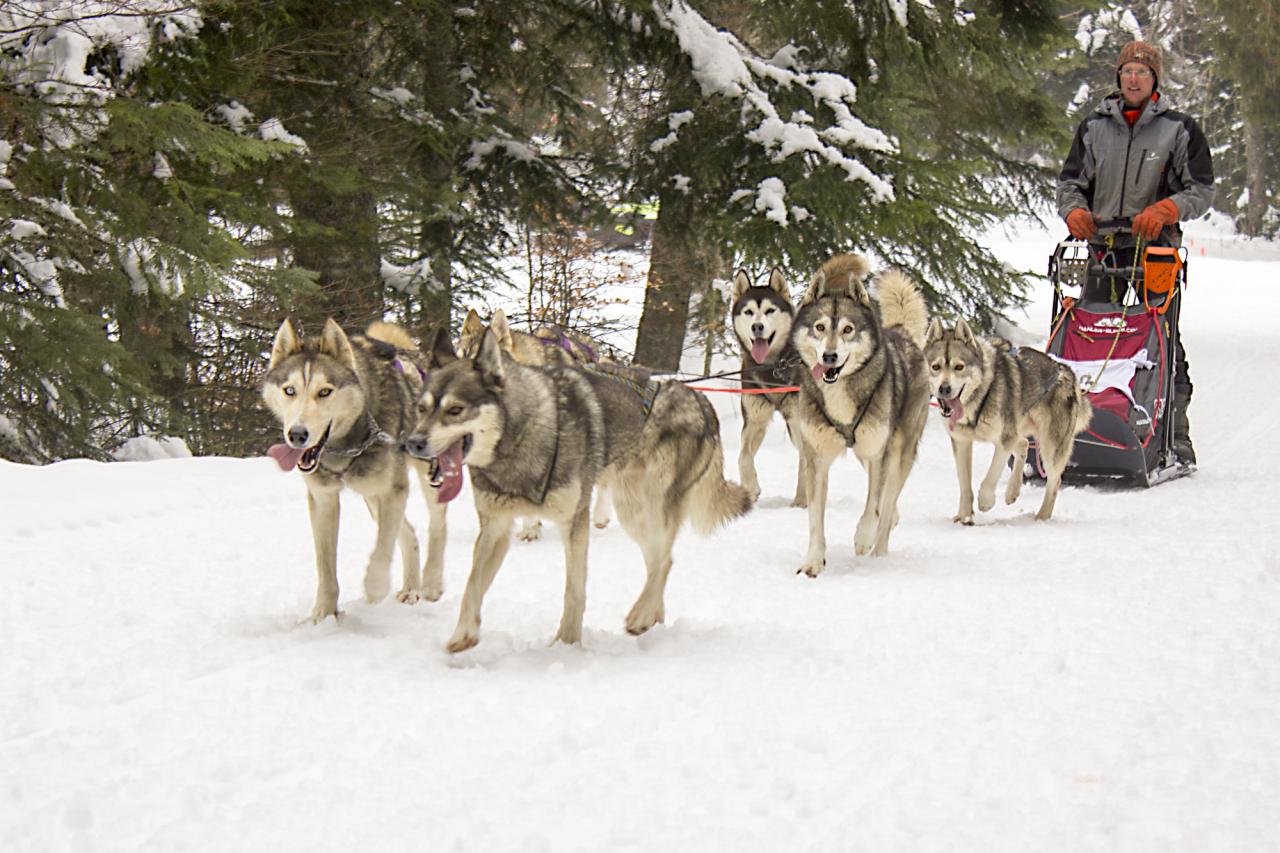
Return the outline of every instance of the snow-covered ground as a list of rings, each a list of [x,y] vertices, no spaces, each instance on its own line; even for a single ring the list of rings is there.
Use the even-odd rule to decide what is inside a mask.
[[[0,848],[7,850],[749,851],[954,850],[1258,851],[1280,849],[1280,498],[1273,366],[1280,362],[1280,253],[1268,244],[1244,249],[1197,224],[1183,329],[1197,389],[1191,414],[1201,471],[1146,492],[1066,488],[1049,523],[1032,522],[1041,491],[1029,485],[1017,507],[999,507],[973,529],[950,523],[958,492],[944,429],[932,418],[886,559],[856,558],[850,541],[866,483],[852,457],[833,468],[829,569],[816,581],[796,576],[807,536],[804,511],[787,507],[796,461],[778,421],[758,459],[766,495],[750,515],[706,539],[687,533],[678,541],[664,625],[638,639],[624,634],[621,620],[643,583],[639,552],[616,526],[593,534],[585,638],[581,647],[548,646],[559,618],[564,566],[558,538],[514,546],[486,601],[481,646],[452,658],[441,649],[454,624],[476,524],[466,490],[451,513],[444,600],[430,605],[364,604],[358,590],[373,527],[356,499],[346,501],[340,548],[343,620],[300,624],[314,593],[312,549],[300,474],[281,474],[269,459],[178,458],[111,464],[71,461],[39,468],[0,463]],[[1034,228],[990,238],[1010,264],[1041,271],[1054,238]],[[715,394],[733,474],[740,423],[733,397]],[[1021,327],[1043,338],[1049,308],[1042,290]],[[416,501],[410,516],[421,531],[426,514]]]

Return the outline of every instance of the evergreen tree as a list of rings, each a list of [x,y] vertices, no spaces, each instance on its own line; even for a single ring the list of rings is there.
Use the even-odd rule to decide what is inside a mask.
[[[690,4],[678,1],[629,8],[645,24],[635,28],[639,70],[628,65],[618,87],[630,117],[624,149],[633,151],[631,192],[639,199],[660,201],[650,284],[636,358],[669,369],[677,365],[689,295],[716,271],[717,256],[762,268],[781,263],[801,279],[833,252],[868,250],[917,274],[934,305],[988,326],[997,314],[1020,298],[1021,284],[975,244],[972,232],[1047,195],[1050,175],[1033,161],[1064,128],[1049,99],[1038,93],[1034,75],[1041,57],[1064,42],[1054,3],[986,2],[968,13],[924,3],[850,5],[817,0],[787,4],[740,2]],[[734,33],[711,22],[734,22]]]

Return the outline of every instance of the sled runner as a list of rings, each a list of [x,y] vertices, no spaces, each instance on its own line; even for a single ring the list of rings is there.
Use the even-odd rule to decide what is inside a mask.
[[[1129,219],[1099,223],[1098,233],[1087,242],[1070,239],[1059,243],[1050,259],[1048,273],[1054,288],[1051,335],[1045,352],[1072,368],[1095,410],[1090,425],[1076,437],[1064,479],[1078,482],[1102,479],[1146,487],[1189,473],[1194,469],[1177,465],[1173,449],[1174,371],[1182,288],[1186,286],[1186,256],[1181,248],[1147,244],[1131,232]],[[1034,474],[1044,470],[1034,443],[1028,451],[1028,468]]]

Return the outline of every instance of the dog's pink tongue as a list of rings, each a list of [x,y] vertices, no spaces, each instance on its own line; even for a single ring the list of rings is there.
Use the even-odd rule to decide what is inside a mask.
[[[293,448],[286,444],[282,443],[278,443],[271,446],[268,451],[268,455],[275,459],[282,471],[290,471],[295,468],[305,449]]]
[[[769,349],[769,342],[765,339],[761,338],[757,338],[753,340],[751,348],[751,355],[754,361],[758,364],[763,364],[767,358]]]
[[[460,439],[443,452],[438,459],[443,480],[438,489],[438,502],[447,503],[457,496],[462,487],[464,478],[462,456],[463,458],[462,440]]]
[[[951,410],[948,420],[950,428],[954,428],[964,416],[964,410],[959,397],[946,401]]]
[[[824,375],[826,371],[826,369],[820,361],[811,368],[811,372],[815,381],[822,381]]]

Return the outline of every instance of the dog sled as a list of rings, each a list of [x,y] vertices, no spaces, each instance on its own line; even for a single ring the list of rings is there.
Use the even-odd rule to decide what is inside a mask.
[[[1076,482],[1109,481],[1146,488],[1193,471],[1176,463],[1173,442],[1174,378],[1182,291],[1186,284],[1186,254],[1182,248],[1147,244],[1132,233],[1129,219],[1099,223],[1098,233],[1087,241],[1069,239],[1058,244],[1049,262],[1048,275],[1054,287],[1051,332],[1046,352],[1073,369],[1095,412],[1089,426],[1076,436],[1064,479]],[[1028,467],[1033,476],[1044,475],[1038,449],[1033,444],[1028,451]]]

